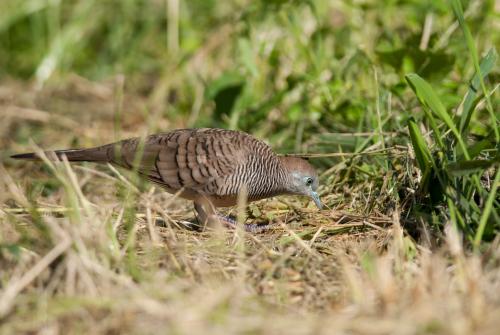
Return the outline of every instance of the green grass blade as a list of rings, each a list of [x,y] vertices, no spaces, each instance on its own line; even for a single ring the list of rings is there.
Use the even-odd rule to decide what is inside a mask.
[[[459,0],[452,0],[451,2],[452,8],[463,32],[466,40],[466,44],[469,50],[473,63],[475,70],[478,75],[479,82],[486,100],[487,107],[488,111],[489,111],[495,134],[496,141],[500,143],[500,132],[497,125],[499,121],[496,116],[494,112],[488,92],[483,79],[482,69],[480,68],[478,55],[476,47],[471,33],[465,21],[464,15],[461,3]]]
[[[493,133],[491,135],[484,139],[468,147],[468,151],[470,158],[470,159],[474,159],[476,157],[482,152],[485,150],[493,150],[496,146],[492,138]],[[461,161],[465,160],[463,155],[459,155],[456,159],[457,161]]]
[[[0,33],[4,32],[13,26],[17,22],[21,20],[26,19],[30,17],[34,14],[41,11],[46,9],[54,5],[54,2],[48,1],[31,0],[19,1],[7,1],[3,0],[0,4]]]
[[[467,160],[470,159],[464,142],[450,115],[449,115],[441,101],[430,85],[425,80],[415,73],[406,75],[406,79],[422,104],[428,108],[440,119],[442,120],[455,136]],[[440,133],[435,135],[443,149],[444,147],[440,138]],[[433,126],[433,130],[436,131],[434,128]]]
[[[470,86],[463,103],[459,129],[462,134],[466,134],[467,132],[469,123],[474,110],[473,105],[477,95],[479,89],[481,84],[480,79],[480,75],[486,77],[493,69],[498,57],[496,51],[493,47],[487,54],[481,61],[480,67],[481,73],[476,72],[470,83]]]
[[[86,1],[80,3],[75,9],[72,18],[61,30],[51,43],[46,54],[40,62],[35,72],[35,76],[37,83],[40,87],[44,84],[61,65],[64,59],[72,59],[77,54],[79,46],[81,47],[83,37],[91,31],[97,28],[98,16],[98,12],[94,12],[94,1]],[[93,20],[88,20],[90,13],[93,13]]]
[[[483,212],[480,219],[479,224],[474,240],[474,247],[476,251],[477,251],[481,243],[482,239],[485,229],[487,221],[493,209],[493,204],[496,197],[497,190],[500,184],[500,169],[497,170],[492,186],[485,204]]]
[[[417,125],[414,120],[410,120],[408,124],[411,141],[415,152],[416,159],[420,169],[424,173],[430,168],[432,159],[431,154],[423,137]]]
[[[452,163],[447,166],[448,172],[455,176],[460,176],[472,174],[482,171],[490,167],[499,162],[499,159],[493,159],[489,160],[471,160],[463,161],[456,163]]]
[[[431,112],[430,106],[426,103],[425,96],[425,87],[417,88],[418,83],[411,79],[410,75],[406,75],[406,79],[419,100],[424,106],[424,111],[427,118],[434,133],[434,137],[439,146],[443,150],[447,149],[446,148],[442,139],[441,133],[438,127],[435,119]],[[442,104],[438,99],[439,103],[437,104]],[[416,76],[419,78],[421,77]]]

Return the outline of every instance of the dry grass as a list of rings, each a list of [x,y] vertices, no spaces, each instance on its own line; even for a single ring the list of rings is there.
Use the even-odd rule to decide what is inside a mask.
[[[250,221],[274,221],[276,229],[255,236],[238,230],[197,232],[185,228],[181,223],[194,215],[188,204],[147,184],[129,187],[130,176],[92,165],[85,165],[17,163],[5,159],[0,172],[0,233],[0,333],[80,334],[151,333],[255,333],[424,334],[495,334],[500,326],[500,253],[497,240],[482,257],[463,251],[459,234],[450,227],[440,243],[429,231],[417,244],[401,226],[408,226],[404,219],[405,201],[411,201],[411,176],[403,174],[399,181],[408,184],[408,196],[400,202],[395,201],[388,185],[373,193],[371,183],[349,185],[335,182],[335,175],[345,167],[340,163],[324,173],[323,199],[329,208],[318,213],[305,199],[282,198],[263,201],[249,207]],[[6,87],[1,92],[0,103],[10,111],[2,121],[1,146],[7,150],[1,155],[33,148],[29,143],[19,144],[14,136],[28,132],[38,145],[48,148],[98,144],[113,139],[108,129],[113,126],[112,85],[85,83],[76,78],[68,99],[64,91],[48,88],[38,93],[11,85],[13,91],[26,94],[10,94]],[[141,116],[128,111],[140,109],[140,97],[124,104],[124,136],[146,132],[146,126],[136,127]],[[74,123],[93,125],[74,130]],[[158,126],[174,128],[178,125],[165,123]],[[84,114],[72,111],[90,111]]]

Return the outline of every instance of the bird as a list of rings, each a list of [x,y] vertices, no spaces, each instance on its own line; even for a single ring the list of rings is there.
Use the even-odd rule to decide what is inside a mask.
[[[245,190],[248,202],[281,195],[297,195],[310,197],[320,210],[322,205],[318,192],[318,174],[312,165],[304,158],[293,156],[276,154],[268,144],[245,132],[215,128],[195,128],[191,129],[179,129],[147,136],[131,138],[91,148],[45,151],[48,157],[66,158],[69,162],[84,162],[107,163],[137,172],[152,182],[161,186],[168,192],[193,201],[198,223],[204,226],[212,222],[219,222],[233,227],[237,224],[234,219],[218,214],[217,208],[235,206],[238,201],[238,196]],[[15,159],[32,160],[41,160],[36,153],[25,153],[10,156]],[[256,225],[245,224],[245,231],[258,231]]]

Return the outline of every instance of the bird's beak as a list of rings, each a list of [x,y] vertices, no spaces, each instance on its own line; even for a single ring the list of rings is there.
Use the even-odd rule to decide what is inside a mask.
[[[321,210],[323,206],[322,205],[321,201],[317,192],[311,191],[310,195],[317,207]]]

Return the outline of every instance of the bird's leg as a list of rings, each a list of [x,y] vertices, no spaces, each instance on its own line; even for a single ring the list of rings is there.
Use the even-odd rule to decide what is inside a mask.
[[[271,225],[267,223],[265,224],[259,224],[251,223],[253,224],[245,223],[243,226],[243,227],[246,232],[255,233],[261,233],[271,229],[272,227]],[[234,223],[233,227],[235,228],[237,224],[235,220],[230,218],[227,219],[231,219]]]
[[[214,227],[220,224],[231,227],[233,224],[233,220],[231,218],[227,218],[217,213],[214,205],[210,201],[209,199],[205,198],[199,198],[194,201],[194,206],[197,213],[197,218],[200,225],[203,229],[209,226]]]
[[[235,229],[238,223],[234,218],[227,216],[222,215],[217,213],[214,206],[210,201],[204,199],[202,200],[198,200],[194,202],[194,206],[197,213],[197,217],[200,224],[204,229],[208,225],[213,225],[219,223],[226,227],[231,229]],[[244,230],[248,232],[259,233],[270,229],[270,225],[268,224],[263,225],[251,224],[244,224]]]
[[[203,228],[210,226],[216,226],[217,224],[221,224],[227,227],[232,228],[236,227],[236,221],[232,218],[221,215],[217,213],[215,208],[211,202],[205,198],[201,198],[203,199],[198,199],[194,202],[194,206],[197,213],[197,217],[200,224]]]
[[[200,199],[201,200],[194,201],[194,206],[197,216],[198,223],[199,223],[202,229],[203,229],[208,225],[210,220],[214,213],[214,209],[208,201],[204,201]]]
[[[250,224],[246,223],[242,226],[246,232],[256,233],[260,233],[268,230],[271,229],[271,225],[267,224]],[[220,222],[225,226],[231,229],[236,229],[238,222],[233,217],[221,215],[221,214],[216,213],[216,217],[218,220]]]

